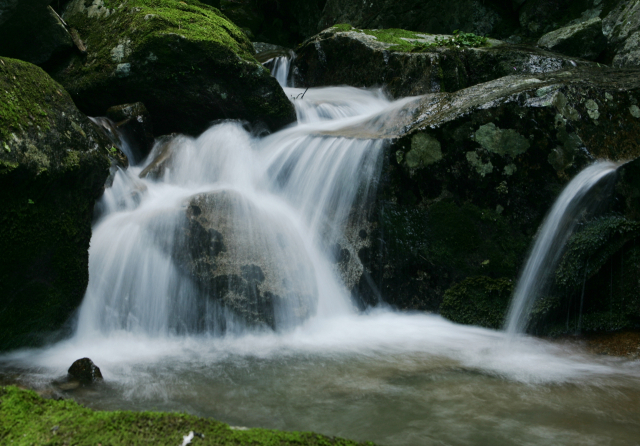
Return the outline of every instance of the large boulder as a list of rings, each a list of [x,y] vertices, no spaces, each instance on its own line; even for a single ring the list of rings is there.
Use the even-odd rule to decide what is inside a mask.
[[[0,57],[0,252],[0,349],[37,344],[42,333],[59,329],[80,304],[88,282],[88,251],[94,202],[101,195],[109,170],[110,142],[88,118],[78,111],[68,93],[39,68],[28,63]]]
[[[74,46],[73,39],[55,11],[49,6],[50,0],[27,0],[23,1],[7,0],[0,0],[0,55],[23,60],[37,64],[42,64],[59,55],[70,51]]]
[[[509,36],[517,25],[517,18],[510,1],[502,0],[479,1],[475,0],[453,0],[446,2],[435,0],[368,0],[364,2],[348,0],[328,0],[324,8],[319,25],[321,30],[337,23],[347,23],[359,28],[398,28],[430,33],[449,34],[458,29],[467,32],[500,38]]]
[[[364,302],[375,303],[381,295],[398,308],[438,311],[447,290],[471,277],[487,277],[494,280],[515,281],[532,239],[545,214],[565,184],[587,164],[597,159],[627,160],[640,156],[640,130],[640,71],[601,69],[570,70],[538,75],[510,76],[451,93],[429,94],[407,103],[391,122],[377,120],[370,125],[362,124],[331,133],[354,137],[378,137],[392,140],[385,154],[376,205],[364,228],[370,239],[379,240],[357,254],[365,269],[354,292]],[[640,189],[634,182],[615,203],[637,203]],[[457,303],[448,307],[449,312],[459,307],[471,315],[474,305],[460,301],[460,292],[451,292]],[[488,298],[487,302],[503,302],[493,314],[504,314],[507,299]],[[565,289],[569,295],[576,290],[573,284]],[[633,211],[619,211],[633,219]],[[455,320],[468,321],[467,316],[458,315]],[[482,323],[483,317],[478,316],[474,323]],[[495,326],[496,316],[492,316],[490,325]]]
[[[640,67],[640,0],[618,1],[616,6],[603,20],[603,31],[608,38],[609,53],[613,66],[618,67]]]
[[[53,70],[53,75],[71,94],[79,108],[90,115],[102,115],[110,106],[127,103],[143,102],[151,115],[156,133],[163,134],[175,131],[192,134],[201,133],[216,119],[239,119],[264,122],[270,129],[276,129],[294,121],[295,115],[292,105],[276,81],[253,57],[254,49],[245,34],[216,9],[193,0],[128,0],[112,1],[106,4],[101,0],[75,0],[68,5],[63,17],[69,25],[77,29],[87,48],[87,57],[76,55]]]
[[[363,30],[353,28],[349,25],[339,25],[328,29],[308,40],[298,49],[293,64],[295,86],[311,87],[344,84],[359,87],[384,86],[393,97],[411,96],[440,91],[456,91],[480,83],[517,73],[543,73],[571,67],[589,65],[586,61],[548,52],[535,48],[507,44],[500,41],[461,34],[448,36],[424,34],[401,30]]]
[[[571,56],[592,60],[597,59],[606,47],[606,39],[602,31],[602,20],[598,17],[581,23],[561,28],[546,34],[541,37],[538,42],[538,46],[548,50]]]
[[[302,240],[293,229],[282,225],[282,221],[254,204],[237,192],[224,190],[194,196],[189,200],[183,224],[178,231],[173,257],[200,290],[204,300],[209,299],[229,311],[248,326],[261,326],[280,329],[295,325],[309,317],[315,310],[317,299],[317,287],[315,277]]]

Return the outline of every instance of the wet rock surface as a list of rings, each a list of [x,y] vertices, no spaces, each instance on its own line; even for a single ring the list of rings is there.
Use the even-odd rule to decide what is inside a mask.
[[[109,167],[110,141],[93,122],[77,110],[67,92],[38,67],[28,63],[0,57],[0,181],[0,249],[3,254],[0,260],[0,349],[39,344],[44,333],[59,330],[81,301],[88,282],[88,251],[94,202],[101,195]]]
[[[407,103],[398,121],[380,130],[380,137],[393,139],[386,152],[375,212],[369,223],[374,229],[370,235],[376,242],[365,252],[358,254],[366,270],[354,292],[362,301],[374,303],[381,294],[398,308],[438,311],[446,291],[472,277],[481,276],[494,280],[514,282],[530,243],[545,214],[564,185],[588,163],[601,158],[624,160],[639,157],[640,147],[635,142],[640,130],[640,121],[633,112],[640,97],[639,72],[602,69],[564,71],[534,76],[511,76],[450,93],[431,94]],[[612,210],[633,217],[634,183],[619,193]],[[550,330],[556,317],[568,307],[564,304],[538,309],[539,318],[547,318],[540,331]],[[603,324],[600,329],[623,328],[635,323],[633,316]],[[595,312],[603,310],[584,304],[595,316],[584,317],[591,330],[598,327]],[[582,282],[564,288],[564,296],[574,295],[583,286]],[[635,301],[628,296],[626,310],[619,314],[629,315]],[[635,233],[629,231],[619,248],[635,239]],[[357,137],[357,128],[344,129],[346,135]],[[497,313],[504,314],[508,300],[504,298]]]
[[[576,66],[587,66],[591,64],[583,60],[544,51],[533,47],[517,46],[490,39],[485,47],[473,48],[460,48],[453,46],[441,46],[425,49],[420,44],[433,44],[436,39],[450,39],[454,36],[439,36],[407,32],[399,30],[395,33],[385,31],[349,29],[343,26],[328,29],[308,40],[298,49],[293,63],[294,83],[300,87],[313,87],[333,85],[348,85],[358,87],[384,86],[387,92],[394,98],[419,95],[434,92],[455,91],[474,85],[514,74],[551,72]]]
[[[284,328],[307,318],[314,312],[317,293],[315,279],[308,265],[309,259],[300,257],[302,241],[294,236],[284,227],[272,221],[257,208],[237,193],[232,191],[221,191],[198,195],[190,199],[186,211],[184,226],[180,228],[177,242],[174,249],[174,256],[179,265],[199,287],[203,295],[230,311],[250,326],[264,326],[274,328]]]
[[[104,380],[99,367],[95,365],[90,358],[83,358],[75,361],[68,370],[68,375],[72,378],[76,379],[82,383],[88,384]]]
[[[578,57],[590,60],[596,60],[606,48],[606,39],[602,31],[602,20],[598,17],[585,22],[555,30],[542,36],[537,44],[542,48],[570,56]]]
[[[53,75],[71,94],[79,108],[89,115],[103,115],[109,107],[126,103],[143,102],[151,115],[156,134],[164,134],[176,131],[191,134],[198,134],[206,129],[213,120],[234,118],[262,122],[273,130],[294,121],[295,117],[292,106],[277,82],[254,58],[254,49],[244,33],[214,8],[196,2],[192,4],[167,0],[160,3],[146,0],[110,2],[108,6],[98,0],[86,7],[84,0],[76,0],[68,5],[63,18],[78,31],[87,48],[87,57],[77,55],[52,68]]]
[[[107,117],[116,123],[120,132],[131,147],[134,158],[131,162],[135,164],[141,161],[148,155],[152,148],[154,143],[154,138],[152,121],[149,113],[143,103],[138,102],[131,104],[125,104],[111,107],[107,111]]]

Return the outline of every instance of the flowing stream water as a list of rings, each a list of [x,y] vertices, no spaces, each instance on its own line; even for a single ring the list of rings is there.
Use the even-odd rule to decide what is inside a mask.
[[[298,124],[268,136],[255,135],[238,122],[217,123],[198,138],[178,137],[163,146],[160,141],[148,159],[119,173],[99,204],[100,217],[95,225],[90,250],[90,283],[79,313],[74,337],[45,348],[15,351],[0,356],[4,378],[44,389],[53,388],[95,409],[184,411],[217,419],[237,426],[305,430],[392,445],[638,445],[640,440],[640,368],[637,362],[587,355],[579,346],[553,343],[524,336],[512,339],[504,332],[454,324],[436,315],[395,312],[382,307],[363,313],[357,312],[336,270],[329,247],[354,212],[365,207],[379,173],[383,141],[326,136],[335,130],[395,111],[400,103],[391,103],[378,91],[339,87],[308,90],[286,88],[296,105]],[[176,230],[195,195],[234,196],[228,221],[239,247],[226,251],[233,269],[232,253],[248,256],[307,297],[273,304],[274,330],[250,324],[226,307],[202,302],[201,291],[176,264],[176,248],[181,242]],[[89,356],[101,369],[106,382],[92,387],[70,389],[50,383],[65,376],[71,362]],[[171,152],[169,160],[153,179],[138,177],[164,149]],[[262,255],[245,254],[256,246]]]

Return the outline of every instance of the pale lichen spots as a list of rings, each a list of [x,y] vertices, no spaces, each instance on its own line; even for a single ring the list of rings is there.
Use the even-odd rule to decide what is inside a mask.
[[[629,107],[629,110],[632,116],[636,118],[640,118],[640,109],[637,105],[633,105]]]
[[[406,157],[406,163],[409,168],[425,167],[442,159],[443,156],[440,142],[432,136],[426,133],[418,133],[413,136],[411,140],[411,148]]]
[[[491,162],[483,163],[479,156],[476,152],[466,152],[466,159],[477,172],[483,177],[487,174],[493,173],[493,166]]]
[[[598,104],[594,101],[594,100],[590,99],[586,101],[585,106],[587,108],[587,112],[590,117],[594,120],[597,120],[600,116]]]
[[[117,46],[111,49],[111,57],[114,62],[121,62],[127,57],[131,54],[131,41],[128,39],[122,39]]]
[[[613,95],[609,94],[611,93],[606,92],[605,94],[605,98],[608,102],[609,101],[613,100]]]
[[[517,170],[517,168],[515,164],[509,164],[504,167],[504,172],[503,170],[504,175],[510,176],[514,174]]]
[[[521,135],[516,131],[512,129],[501,129],[491,122],[480,127],[475,133],[475,140],[484,148],[490,152],[495,153],[502,156],[507,155],[514,157],[525,152],[530,147],[530,143],[527,138]]]
[[[566,96],[562,93],[558,92],[555,97],[553,103],[556,107],[559,112],[566,118],[570,120],[578,120],[580,117],[579,113],[572,107],[568,103]]]

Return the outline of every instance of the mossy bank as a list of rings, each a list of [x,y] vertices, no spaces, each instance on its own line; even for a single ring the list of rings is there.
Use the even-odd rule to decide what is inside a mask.
[[[65,86],[80,109],[90,115],[103,115],[110,106],[126,103],[143,102],[152,116],[156,133],[162,134],[174,131],[196,135],[206,129],[212,121],[219,119],[240,119],[252,122],[261,121],[273,130],[295,121],[295,116],[292,105],[277,82],[264,67],[255,60],[253,47],[246,35],[217,9],[194,0],[125,0],[105,2],[97,0],[90,4],[82,0],[75,0],[68,5],[63,17],[70,25],[77,29],[87,48],[87,56],[77,55],[49,69],[55,79]]]
[[[67,92],[41,69],[28,63],[0,57],[0,253],[0,349],[38,344],[41,334],[59,329],[81,302],[88,280],[88,251],[94,202],[101,194],[108,174],[111,145],[90,120],[77,110]]]
[[[190,432],[199,433],[190,443],[194,445],[222,445],[287,446],[373,446],[373,442],[362,443],[305,432],[285,432],[262,429],[232,428],[226,424],[209,419],[179,413],[133,412],[122,411],[112,412],[93,411],[70,400],[53,401],[43,399],[33,392],[10,386],[0,388],[0,442],[17,446],[37,444],[58,445],[92,445],[101,444],[105,446],[130,445],[179,445]]]

